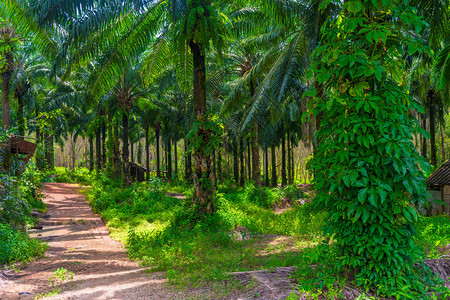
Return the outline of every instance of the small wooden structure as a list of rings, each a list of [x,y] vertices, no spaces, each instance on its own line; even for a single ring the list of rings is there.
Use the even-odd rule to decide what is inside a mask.
[[[130,171],[130,175],[133,180],[140,182],[144,182],[145,180],[145,175],[147,171],[147,169],[132,162],[129,163]]]
[[[431,205],[433,205],[432,213],[445,213],[450,216],[450,161],[447,161],[440,167],[426,180],[427,190],[431,194],[430,201]],[[441,201],[445,203],[445,205],[436,205],[436,201]]]

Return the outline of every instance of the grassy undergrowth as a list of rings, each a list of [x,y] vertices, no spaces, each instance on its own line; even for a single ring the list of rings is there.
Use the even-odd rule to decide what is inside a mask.
[[[320,229],[323,224],[323,215],[313,213],[310,205],[295,206],[286,213],[276,214],[271,207],[280,195],[280,191],[263,188],[255,188],[252,184],[237,190],[221,187],[216,203],[217,210],[214,216],[198,218],[191,207],[189,198],[183,201],[164,195],[167,188],[160,180],[154,179],[146,183],[136,184],[128,188],[123,188],[119,182],[103,178],[93,185],[88,197],[93,209],[105,219],[113,237],[126,244],[131,258],[141,260],[143,264],[155,270],[166,271],[169,279],[173,284],[195,286],[214,281],[228,279],[228,272],[297,265],[307,258],[312,246],[322,238]],[[233,230],[236,239],[231,238]]]
[[[140,261],[154,271],[165,271],[170,282],[180,287],[194,287],[204,285],[220,287],[220,293],[225,293],[238,287],[230,283],[230,272],[298,265],[300,270],[295,276],[304,292],[314,295],[329,296],[331,292],[337,295],[348,282],[347,275],[330,273],[327,281],[322,277],[318,282],[317,275],[310,265],[322,265],[323,270],[333,270],[333,263],[339,259],[332,246],[320,243],[324,238],[321,232],[324,221],[324,214],[315,212],[310,203],[299,206],[294,203],[289,210],[276,214],[274,209],[283,197],[306,197],[293,186],[282,189],[257,188],[250,184],[242,188],[229,184],[221,185],[215,205],[217,209],[214,216],[200,218],[195,215],[190,204],[191,186],[185,185],[167,184],[158,179],[124,188],[120,182],[100,176],[93,184],[88,193],[88,198],[94,210],[102,216],[114,238],[121,241],[127,246],[130,258]],[[423,246],[426,258],[439,258],[449,254],[450,234],[450,220],[448,216],[420,217],[416,240]],[[183,201],[167,196],[165,192],[182,192],[188,197]],[[321,276],[330,272],[322,272]]]

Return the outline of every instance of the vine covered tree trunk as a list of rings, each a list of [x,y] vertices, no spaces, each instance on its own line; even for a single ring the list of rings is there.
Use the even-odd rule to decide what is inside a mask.
[[[273,187],[277,186],[277,178],[276,161],[276,147],[277,146],[273,145],[271,147],[271,153],[272,171],[272,185]]]
[[[215,180],[212,163],[212,152],[216,149],[209,149],[209,144],[211,137],[211,133],[203,127],[203,123],[207,122],[206,99],[206,73],[205,54],[201,44],[194,40],[190,40],[189,44],[193,57],[193,95],[195,118],[199,125],[197,137],[206,144],[194,150],[194,173],[193,177],[195,190],[194,197],[194,202],[198,214],[213,214],[214,210],[213,201],[216,195]]]
[[[222,155],[220,150],[218,151],[217,152],[217,171],[218,181],[223,181],[222,166]]]
[[[24,114],[24,103],[23,96],[20,92],[19,89],[16,89],[16,91],[15,95],[17,99],[18,103],[17,116],[17,122],[18,132],[19,136],[25,136],[25,120],[23,116]]]
[[[10,50],[5,53],[1,53],[5,60],[5,64],[3,67],[1,75],[2,83],[2,125],[4,130],[9,130],[11,125],[10,98],[10,82],[13,70],[13,63],[14,59],[13,54]],[[3,166],[2,166],[5,171],[9,171],[11,168],[11,145],[9,139],[5,144],[4,152],[3,156]],[[3,28],[0,28],[0,37],[5,46],[10,46],[11,44],[12,30],[7,27]]]
[[[113,128],[112,143],[113,143],[112,147],[113,151],[113,173],[116,178],[120,176],[122,172],[120,167],[121,163],[119,145],[119,131],[118,120],[114,119],[113,120],[113,125],[112,123]]]
[[[131,183],[130,177],[129,158],[129,153],[128,132],[128,120],[129,122],[128,113],[124,111],[122,113],[122,145],[122,157],[123,167],[122,172],[125,186],[129,186]]]
[[[46,163],[47,167],[49,170],[53,170],[54,168],[54,153],[53,136],[54,135],[50,134],[46,136],[45,143],[46,148],[45,155]],[[74,152],[73,155],[75,154]]]
[[[435,166],[436,168],[437,164],[437,157],[436,136],[436,120],[435,99],[435,91],[431,88],[427,94],[427,101],[429,108],[429,119],[430,141],[430,159],[431,165]]]
[[[286,144],[285,134],[283,134],[282,137],[281,149],[282,155],[282,166],[281,170],[282,182],[282,186],[284,186],[287,184],[286,169],[286,151],[285,142]]]
[[[317,136],[319,142],[310,167],[315,171],[314,183],[317,191],[315,202],[316,208],[326,212],[325,236],[333,238],[333,255],[339,256],[336,267],[345,272],[351,271],[357,283],[367,290],[374,290],[380,298],[403,298],[426,299],[442,287],[435,279],[422,280],[435,277],[424,265],[421,247],[417,246],[414,236],[419,208],[428,202],[424,173],[430,172],[430,166],[419,154],[412,141],[412,136],[420,131],[410,116],[410,110],[421,107],[414,102],[409,94],[405,80],[406,61],[402,58],[420,51],[421,41],[416,38],[423,25],[422,20],[416,16],[414,8],[408,6],[408,1],[400,3],[389,1],[364,1],[344,1],[339,17],[328,19],[322,30],[322,42],[315,50],[311,71],[316,74],[315,78],[326,90],[326,98],[317,97],[319,91],[309,92],[316,102],[313,115],[324,113]],[[325,2],[322,9],[330,9]],[[409,49],[401,47],[407,44]]]
[[[130,149],[130,160],[131,162],[135,162],[134,157],[135,157],[134,154],[134,143],[130,140],[129,139]]]

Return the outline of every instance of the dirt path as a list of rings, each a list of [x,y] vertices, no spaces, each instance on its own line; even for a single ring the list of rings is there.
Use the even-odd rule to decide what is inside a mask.
[[[34,235],[48,242],[49,248],[44,258],[29,264],[19,272],[10,274],[0,287],[0,299],[28,299],[33,298],[38,294],[48,293],[52,288],[49,283],[49,279],[58,268],[64,268],[74,273],[73,280],[57,284],[56,288],[63,291],[47,299],[176,299],[183,299],[191,297],[208,298],[208,291],[200,290],[185,292],[176,291],[167,287],[164,273],[147,273],[135,262],[129,260],[123,247],[119,242],[111,240],[105,225],[98,215],[94,214],[85,199],[78,191],[80,187],[76,185],[56,183],[46,183],[43,190],[48,208],[47,213],[51,216],[42,222],[43,229],[34,231]],[[30,293],[25,295],[18,293]]]

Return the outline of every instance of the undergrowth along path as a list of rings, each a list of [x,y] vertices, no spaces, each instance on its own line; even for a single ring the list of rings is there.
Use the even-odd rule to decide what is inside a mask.
[[[50,217],[42,222],[43,230],[34,230],[32,235],[48,242],[49,248],[44,258],[28,264],[17,273],[11,274],[6,283],[0,290],[0,299],[34,299],[38,294],[50,296],[45,299],[172,299],[183,298],[187,296],[208,297],[209,290],[176,291],[167,287],[164,273],[148,273],[135,262],[129,260],[122,244],[111,239],[104,223],[99,216],[93,213],[84,196],[79,193],[81,187],[77,185],[60,183],[48,183],[43,186],[43,191],[48,208],[47,213]],[[51,279],[60,267],[73,273],[73,279],[62,280],[58,277]],[[55,283],[53,287],[49,279]]]

